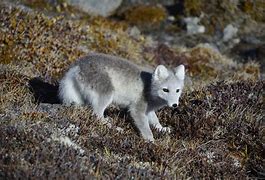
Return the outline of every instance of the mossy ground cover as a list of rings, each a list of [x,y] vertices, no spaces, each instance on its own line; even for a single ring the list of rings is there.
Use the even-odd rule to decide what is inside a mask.
[[[149,42],[147,36],[141,35],[137,39],[128,33],[128,24],[100,18],[76,19],[69,19],[60,15],[48,16],[37,11],[24,11],[17,7],[10,7],[1,3],[0,16],[0,127],[0,177],[8,179],[42,178],[76,178],[80,179],[101,178],[121,179],[130,178],[166,178],[221,178],[238,179],[252,177],[264,177],[264,135],[265,84],[264,80],[260,80],[259,66],[255,63],[239,64],[211,49],[199,46],[192,48],[184,48],[172,49],[164,45],[160,46]],[[188,66],[187,86],[178,109],[164,108],[157,113],[162,124],[170,126],[173,132],[169,134],[154,133],[156,139],[155,143],[145,142],[138,134],[127,111],[113,106],[107,110],[106,115],[110,117],[114,125],[124,128],[122,133],[98,123],[89,107],[67,107],[61,104],[49,103],[37,98],[32,85],[34,78],[39,77],[45,82],[51,84],[42,90],[41,84],[37,85],[40,91],[44,90],[49,98],[57,98],[51,88],[56,88],[58,81],[68,66],[78,58],[91,51],[103,52],[124,57],[139,64],[147,64],[153,66],[160,62],[172,67],[182,62]]]

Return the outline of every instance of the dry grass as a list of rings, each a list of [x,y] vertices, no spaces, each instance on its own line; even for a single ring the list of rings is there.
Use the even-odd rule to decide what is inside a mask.
[[[56,87],[57,81],[69,64],[85,53],[87,48],[94,50],[118,55],[129,58],[136,62],[146,62],[143,57],[148,57],[149,62],[153,65],[161,61],[159,56],[154,57],[158,47],[146,47],[145,37],[137,40],[129,36],[125,25],[102,19],[91,19],[87,22],[68,20],[61,17],[48,17],[35,11],[28,13],[15,8],[8,8],[1,4],[0,15],[0,63],[0,178],[11,179],[40,178],[76,178],[81,179],[98,178],[125,179],[130,178],[143,179],[162,178],[167,179],[180,178],[237,179],[253,177],[264,178],[264,137],[265,82],[259,79],[259,68],[255,63],[243,64],[238,64],[209,49],[199,47],[173,51],[169,48],[164,50],[166,57],[174,57],[163,61],[168,65],[173,66],[183,61],[189,66],[189,79],[193,82],[181,99],[181,106],[177,109],[163,108],[158,114],[162,124],[171,126],[174,131],[170,134],[154,133],[156,139],[155,143],[148,143],[143,140],[132,125],[130,117],[126,111],[112,107],[107,110],[106,115],[110,117],[114,125],[124,128],[123,134],[99,123],[92,113],[90,107],[69,107],[59,104],[42,103],[35,100],[30,84],[32,78],[39,76]],[[230,79],[225,81],[221,79]]]

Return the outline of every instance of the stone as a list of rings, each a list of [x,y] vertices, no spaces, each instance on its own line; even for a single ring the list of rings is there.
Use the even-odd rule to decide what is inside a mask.
[[[188,17],[183,19],[186,24],[187,32],[190,35],[201,33],[204,33],[205,31],[205,27],[202,25],[197,24],[200,22],[201,18],[199,17]]]
[[[66,0],[66,2],[70,5],[74,6],[89,14],[93,16],[100,16],[107,17],[113,14],[120,5],[121,5],[122,1],[122,0],[83,0]]]
[[[173,0],[124,0],[123,2],[123,6],[127,6],[127,7],[138,4],[153,4],[153,5],[157,4],[166,5],[164,6],[174,5],[175,3],[175,1]]]
[[[232,39],[237,35],[238,30],[239,29],[235,27],[231,24],[227,25],[224,29],[223,34],[223,41],[226,42]]]

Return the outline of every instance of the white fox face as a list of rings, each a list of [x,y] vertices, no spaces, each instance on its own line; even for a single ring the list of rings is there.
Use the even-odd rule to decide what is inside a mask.
[[[184,65],[181,65],[175,68],[173,72],[169,70],[164,66],[162,65],[158,65],[153,74],[152,87],[152,92],[151,92],[153,96],[156,96],[164,100],[167,105],[171,107],[177,107],[179,103],[179,99],[184,85],[185,71]]]

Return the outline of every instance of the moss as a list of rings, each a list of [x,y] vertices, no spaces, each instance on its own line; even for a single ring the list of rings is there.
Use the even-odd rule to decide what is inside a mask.
[[[24,12],[15,8],[9,9],[2,9],[0,18],[3,23],[0,29],[0,44],[4,47],[0,51],[2,63],[20,64],[23,63],[32,64],[35,68],[31,70],[37,72],[41,75],[46,77],[51,80],[58,79],[71,63],[89,51],[103,52],[112,54],[139,61],[140,53],[145,40],[144,38],[138,40],[131,38],[127,32],[127,25],[124,23],[120,23],[100,18],[95,18],[83,19],[76,21],[68,21],[61,16],[48,17],[43,14],[37,13]],[[4,29],[9,27],[9,32]]]
[[[256,82],[244,81],[232,83],[219,82],[183,96],[180,107],[176,109],[167,108],[160,111],[158,115],[162,122],[170,125],[173,129],[173,134],[167,135],[155,134],[157,138],[156,144],[147,143],[139,138],[129,124],[118,124],[126,129],[125,134],[120,134],[97,123],[91,112],[88,108],[76,107],[49,106],[46,110],[52,121],[41,121],[47,115],[40,107],[21,116],[26,116],[27,121],[22,121],[18,118],[4,123],[0,121],[0,136],[2,147],[0,151],[4,156],[0,160],[0,167],[6,177],[18,177],[22,174],[32,177],[63,178],[72,177],[104,177],[109,178],[122,177],[126,178],[137,177],[148,178],[152,177],[167,178],[186,178],[190,177],[213,178],[246,178],[255,170],[260,171],[264,165],[262,139],[262,126],[257,126],[260,122],[264,103],[263,94],[264,82],[260,81]],[[73,142],[77,144],[84,150],[83,154],[71,147],[52,140],[52,133],[67,137]],[[79,129],[76,133],[72,133],[69,129],[70,124]],[[117,116],[117,109],[110,109],[110,117]],[[42,119],[37,124],[35,120],[38,118]],[[61,173],[56,173],[59,168]]]
[[[41,14],[32,14],[18,10],[19,9],[7,9],[1,11],[1,21],[3,22],[2,27],[0,31],[6,38],[1,38],[1,42],[8,51],[0,51],[4,55],[2,61],[6,63],[10,63],[17,64],[24,62],[25,63],[33,63],[33,59],[37,63],[34,70],[43,73],[50,73],[50,77],[58,77],[59,72],[59,68],[67,65],[67,61],[63,61],[62,59],[76,59],[81,52],[72,48],[72,45],[76,43],[77,38],[70,38],[69,36],[74,37],[80,36],[76,34],[71,34],[71,27],[70,27],[62,33],[62,19],[58,18],[48,18]],[[66,38],[69,37],[69,41],[71,41],[71,46],[70,44],[57,41],[54,39],[62,39]],[[5,28],[9,28],[9,31],[5,31]],[[50,31],[55,33],[46,33]]]
[[[197,85],[201,84],[202,85],[198,78],[202,79],[206,86],[210,82],[223,80],[227,79],[234,80],[256,80],[260,79],[260,65],[255,62],[250,62],[245,64],[237,63],[234,61],[221,54],[217,51],[213,49],[199,45],[195,47],[190,49],[175,49],[176,54],[179,54],[177,60],[181,60],[182,55],[186,61],[182,61],[182,64],[186,64],[188,69],[188,73],[191,77],[193,82]]]
[[[129,22],[130,24],[135,25],[143,29],[154,29],[159,28],[162,22],[166,19],[167,15],[165,9],[159,6],[145,5],[139,5],[141,6],[136,6],[129,9],[125,12],[125,20]]]
[[[189,0],[185,0],[184,3],[185,12],[187,16],[200,16],[203,11],[203,7],[204,7],[203,1]]]
[[[211,34],[215,34],[216,29],[224,29],[226,25],[231,24],[229,23],[237,22],[239,18],[245,18],[246,20],[246,15],[250,15],[253,20],[260,22],[264,22],[265,2],[261,0],[253,1],[243,0],[237,1],[223,0],[211,1],[211,2],[203,0],[202,1],[188,0],[183,2],[184,10],[184,16],[199,16],[203,13],[208,16],[202,19],[201,23],[206,27],[207,33]],[[219,15],[222,14],[222,16]]]
[[[93,51],[101,52],[119,56],[132,60],[140,62],[141,58],[141,54],[145,40],[144,38],[138,39],[134,39],[130,37],[127,31],[128,27],[129,26],[125,23],[112,21],[107,20],[103,18],[98,17],[90,20],[90,26],[87,30],[88,33],[91,37],[90,41],[85,44]]]
[[[33,122],[39,122],[41,121],[48,122],[52,120],[49,118],[49,114],[47,113],[35,111],[26,111],[24,112],[18,117],[22,120],[24,120],[28,121],[29,120]]]
[[[249,79],[255,80],[260,78],[260,66],[254,62],[248,62],[248,63],[240,65],[237,71],[237,73],[235,73],[235,76],[236,78],[244,80]]]
[[[48,1],[42,0],[22,0],[23,3],[31,8],[40,8],[48,10],[54,10],[53,8],[55,7],[51,5]]]
[[[237,22],[236,23],[241,26],[244,26],[254,20],[258,22],[264,22],[265,2],[262,0],[253,1],[249,0],[232,1],[230,0],[218,0],[210,2],[206,0],[195,1],[197,0],[186,0],[184,1],[179,1],[178,4],[184,9],[180,12],[175,12],[176,16],[176,19],[180,20],[184,17],[194,16],[199,17],[203,15],[201,19],[200,23],[206,27],[206,33],[213,35],[218,31],[222,30],[229,24]],[[169,27],[169,31],[171,30],[175,31],[179,31],[178,27],[174,27]],[[244,21],[239,21],[239,19],[244,19]],[[244,31],[239,29],[240,31]]]
[[[13,40],[14,39],[10,39],[7,37],[1,42],[3,42],[3,46],[0,51],[1,61],[1,63],[6,64],[8,64],[16,58],[15,47]]]
[[[190,54],[190,58],[188,59],[188,63],[190,66],[190,72],[191,76],[195,75],[199,75],[203,77],[209,78],[210,77],[216,77],[217,73],[215,69],[215,68],[210,65],[210,62],[216,60],[216,53],[206,48],[194,48],[189,52]]]
[[[186,60],[196,90],[184,93],[181,99],[180,105],[177,109],[165,108],[156,113],[162,124],[172,127],[172,134],[153,133],[156,139],[155,143],[145,142],[137,133],[130,123],[131,119],[128,113],[111,106],[106,113],[114,125],[125,129],[122,134],[99,123],[98,119],[94,116],[90,107],[67,107],[57,104],[34,103],[33,96],[28,87],[28,81],[35,76],[40,76],[49,82],[53,79],[57,81],[69,64],[90,51],[99,51],[126,57],[134,61],[140,62],[149,50],[149,56],[156,54],[145,45],[145,35],[136,40],[128,34],[126,24],[100,18],[87,18],[79,20],[70,20],[60,16],[50,17],[35,11],[31,12],[24,12],[14,7],[0,9],[0,26],[1,46],[9,49],[12,56],[0,65],[0,142],[1,146],[0,151],[0,177],[11,179],[20,178],[73,179],[78,178],[141,179],[187,179],[191,178],[210,179],[244,179],[252,177],[262,178],[264,166],[263,150],[264,132],[262,122],[264,115],[264,81],[258,81],[259,72],[258,67],[255,63],[237,64],[212,49],[200,46],[189,49],[176,50],[177,55],[168,47],[162,46],[156,53],[164,56],[161,62],[173,66]],[[68,145],[58,138],[54,139],[54,135],[68,139]],[[237,77],[238,81],[228,78],[241,74],[247,78]],[[76,145],[84,151],[82,153],[70,143]],[[252,79],[255,81],[242,81],[242,79]],[[204,85],[203,89],[195,83]],[[160,61],[152,61],[153,65]],[[228,81],[219,81],[224,78]]]
[[[31,106],[33,101],[33,97],[27,87],[27,82],[29,79],[29,77],[20,74],[16,72],[10,71],[2,71],[4,72],[0,72],[0,84],[1,82],[0,92],[1,96],[0,97],[0,112],[7,112],[10,110],[9,107],[16,107]]]
[[[261,0],[256,0],[258,1],[241,1],[240,5],[242,10],[246,13],[250,15],[253,19],[259,22],[265,22],[264,11],[265,13],[265,2]]]
[[[69,16],[79,15],[80,16],[86,16],[87,14],[81,11],[75,7],[70,5],[64,0],[56,0],[52,1],[40,0],[20,0],[20,2],[26,6],[35,10],[41,11],[45,13],[53,14],[55,13],[59,15],[61,14]]]
[[[243,13],[239,10],[237,2],[234,2],[229,0],[219,1],[220,0],[213,2],[212,1],[210,5],[208,1],[203,1],[203,12],[208,15],[206,16],[209,18],[203,18],[201,22],[202,24],[206,26],[207,33],[212,34],[216,33],[216,29],[223,29],[229,24],[236,21],[238,18],[243,16]],[[222,14],[222,16],[219,15]]]
[[[187,73],[193,84],[191,87],[204,86],[211,82],[214,82],[227,79],[234,80],[258,80],[260,77],[260,65],[255,62],[250,62],[245,64],[237,63],[231,59],[228,58],[216,50],[206,46],[200,44],[193,48],[188,49],[184,48],[179,48],[173,49],[169,47],[164,44],[159,44],[156,48],[149,52],[148,51],[151,60],[150,63],[155,64],[164,64],[169,67],[173,68],[181,64],[186,65]],[[187,83],[192,83],[187,80]]]

